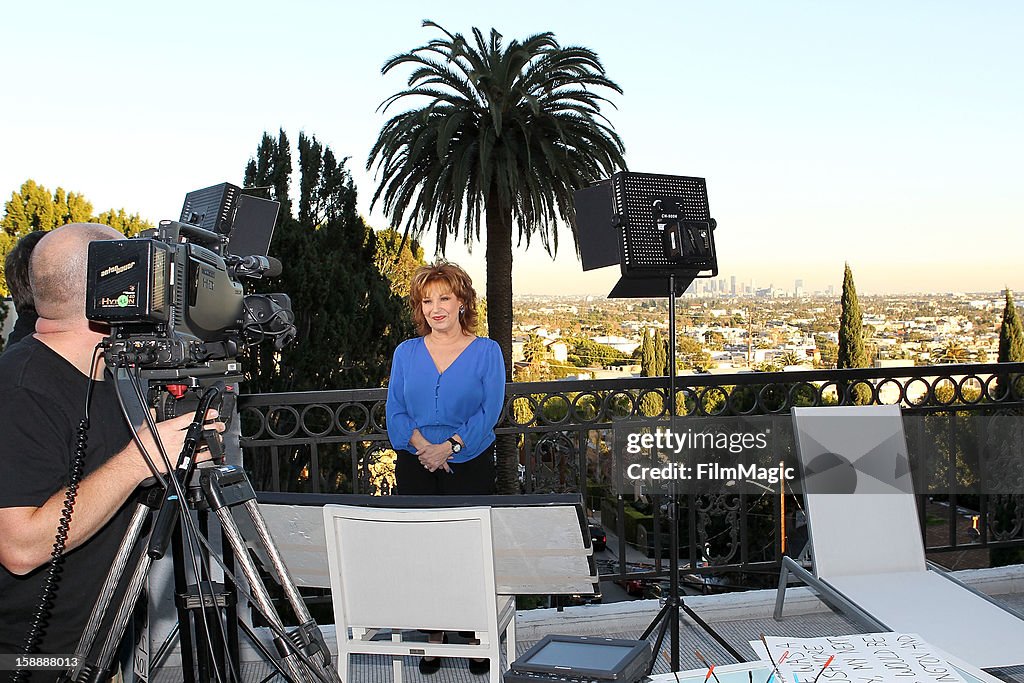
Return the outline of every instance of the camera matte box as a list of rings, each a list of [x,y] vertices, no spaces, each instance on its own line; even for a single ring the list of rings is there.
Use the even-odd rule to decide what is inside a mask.
[[[169,282],[171,255],[169,246],[155,239],[125,239],[121,240],[103,240],[90,242],[88,248],[88,267],[86,317],[93,320],[115,323],[163,323],[168,321],[171,307]]]

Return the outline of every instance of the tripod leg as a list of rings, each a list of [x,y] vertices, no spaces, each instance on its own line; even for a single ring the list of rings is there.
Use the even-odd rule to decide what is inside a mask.
[[[110,678],[113,674],[112,667],[121,641],[145,583],[152,561],[148,554],[142,553],[128,584],[121,602],[115,614],[99,653],[95,658],[85,657],[72,673],[72,680],[82,682],[102,681]]]
[[[216,512],[222,526],[223,532],[234,552],[243,575],[249,585],[250,591],[257,608],[270,624],[276,634],[285,633],[286,628],[275,608],[271,598],[246,550],[244,540],[234,521],[229,508],[221,507]],[[292,650],[279,646],[278,649],[282,660],[289,673],[290,677],[294,683],[305,683],[315,680],[307,674]]]
[[[249,500],[243,504],[256,530],[260,543],[264,548],[289,602],[299,619],[304,623],[313,620],[305,604],[292,579],[282,556],[274,543],[258,505],[254,500]]]
[[[296,586],[278,549],[274,543],[258,505],[253,498],[243,504],[256,531],[259,540],[269,559],[280,584],[283,588],[290,605],[300,622],[300,632],[298,636],[302,638],[304,649],[311,657],[319,656],[321,671],[330,673],[330,680],[338,680],[337,671],[332,664],[329,651],[317,624],[309,612]]]
[[[99,632],[101,624],[124,574],[133,550],[136,546],[144,524],[150,512],[150,508],[144,503],[139,503],[132,515],[126,535],[117,551],[112,565],[99,594],[76,650],[76,654],[81,660],[89,653]]]
[[[176,597],[176,608],[183,683],[196,683],[196,660],[197,654],[193,646],[194,629],[192,627],[191,616],[188,609],[180,599]],[[185,530],[180,530],[172,537],[172,559],[174,587],[174,596],[179,596],[187,592],[188,583],[185,572],[184,559],[184,549],[181,535]],[[197,642],[203,642],[200,638]],[[198,656],[202,658],[201,652]]]
[[[203,470],[201,481],[208,506],[218,515],[224,533],[246,580],[255,603],[277,633],[275,642],[283,662],[291,669],[306,676],[295,680],[340,681],[321,631],[307,610],[272,539],[255,499],[255,494],[244,472],[240,468],[227,466]],[[283,624],[273,605],[268,591],[259,575],[232,514],[230,508],[239,505],[245,507],[261,545],[270,559],[271,567],[283,588],[294,611],[301,621],[300,626],[286,633]]]

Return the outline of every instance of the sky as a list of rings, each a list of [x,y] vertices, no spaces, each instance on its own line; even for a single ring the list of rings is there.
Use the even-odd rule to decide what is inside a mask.
[[[563,45],[582,45],[597,51],[610,77],[625,90],[605,112],[624,142],[630,171],[706,177],[721,277],[789,290],[799,278],[808,292],[841,285],[844,262],[850,263],[859,293],[978,291],[1024,288],[1024,86],[1024,4],[1013,0],[968,3],[952,0],[657,2],[441,2],[258,2],[39,2],[6,6],[0,30],[0,59],[6,81],[0,107],[4,141],[0,156],[0,196],[5,200],[27,179],[83,194],[100,210],[123,207],[153,221],[177,217],[186,192],[226,181],[238,183],[264,132],[313,135],[349,161],[362,213],[373,227],[386,227],[389,218],[369,206],[377,181],[364,165],[385,118],[377,105],[404,86],[407,72],[379,73],[386,58],[424,44],[439,34],[421,25],[428,18],[455,32],[496,28],[509,40],[551,30]],[[619,276],[617,266],[583,273],[565,227],[556,261],[538,243],[514,253],[514,294],[607,294]],[[446,257],[465,266],[482,292],[485,272],[482,243],[470,251],[450,246]],[[423,241],[432,255],[435,235],[428,232]]]

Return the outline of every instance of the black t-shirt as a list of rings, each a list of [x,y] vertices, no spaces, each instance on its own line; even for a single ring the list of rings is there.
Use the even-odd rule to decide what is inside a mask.
[[[56,492],[64,490],[75,451],[77,427],[84,415],[88,378],[58,354],[34,337],[27,337],[0,356],[0,507],[40,506]],[[117,549],[123,541],[134,505],[126,504],[99,532],[81,546],[65,554],[48,625],[38,651],[48,654],[73,654]],[[0,565],[0,654],[21,652],[49,565],[45,565],[25,576],[15,576]],[[86,476],[127,445],[131,437],[108,375],[107,381],[97,381],[91,403],[85,471]]]
[[[24,338],[32,335],[38,316],[34,309],[20,312],[10,333],[7,340],[5,349]]]

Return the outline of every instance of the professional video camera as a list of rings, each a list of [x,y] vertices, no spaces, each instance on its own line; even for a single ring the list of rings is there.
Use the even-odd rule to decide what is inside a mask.
[[[242,347],[270,339],[278,350],[296,337],[290,300],[286,294],[245,294],[242,278],[257,279],[276,276],[281,273],[281,263],[267,254],[280,203],[248,195],[238,187],[225,183],[187,194],[179,221],[161,221],[159,227],[131,239],[91,242],[88,248],[87,318],[111,324],[105,355],[108,366],[148,368],[201,368],[214,361],[233,360]]]

